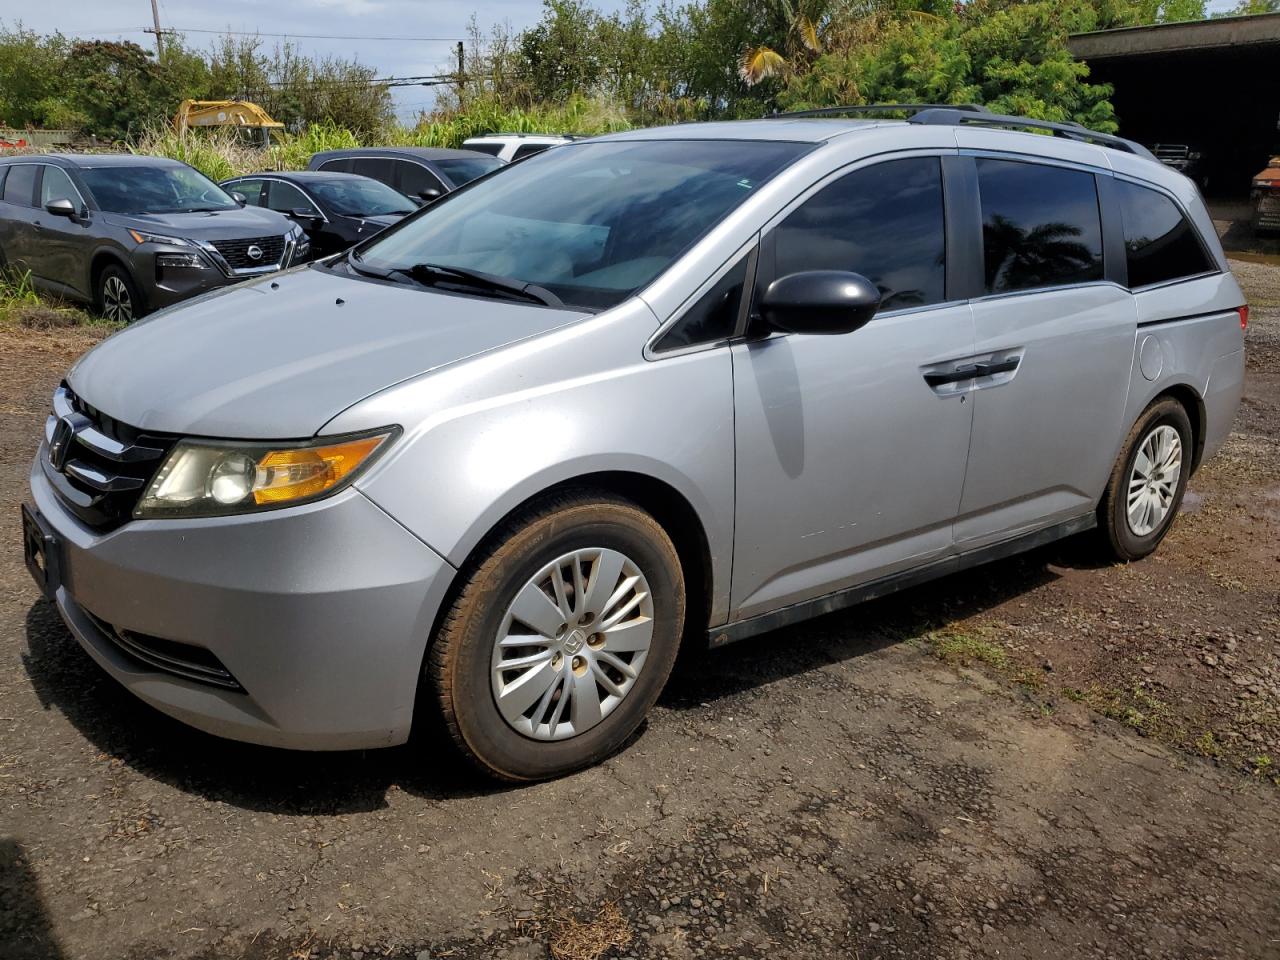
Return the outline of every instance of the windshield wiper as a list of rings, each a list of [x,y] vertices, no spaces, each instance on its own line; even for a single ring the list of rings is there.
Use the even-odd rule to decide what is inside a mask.
[[[404,275],[425,286],[433,286],[443,283],[453,284],[525,299],[553,307],[564,307],[563,301],[549,290],[536,284],[507,278],[465,268],[426,263],[420,263],[407,268],[390,270],[389,273]]]

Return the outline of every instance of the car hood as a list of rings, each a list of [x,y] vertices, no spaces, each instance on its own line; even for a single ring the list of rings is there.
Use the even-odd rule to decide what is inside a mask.
[[[86,402],[111,417],[142,430],[198,436],[249,439],[282,439],[310,437],[343,409],[395,383],[582,319],[586,314],[492,299],[452,295],[408,286],[351,279],[320,268],[303,268],[244,285],[228,288],[157,314],[116,334],[85,355],[67,376],[71,388]]]
[[[236,208],[232,210],[192,213],[122,215],[124,214],[104,214],[107,223],[120,227],[196,240],[239,239],[288,233],[293,227],[293,222],[278,212],[256,207]]]

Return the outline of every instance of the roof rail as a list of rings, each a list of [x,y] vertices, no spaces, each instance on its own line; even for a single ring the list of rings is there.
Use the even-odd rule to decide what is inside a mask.
[[[984,115],[989,112],[984,106],[973,104],[904,104],[879,103],[875,104],[836,106],[786,112],[776,112],[765,119],[775,119],[836,116],[858,113],[869,113],[873,114],[897,112],[907,112],[914,115],[922,112],[943,109]]]
[[[1053,135],[1080,142],[1086,142],[1123,151],[1151,160],[1156,159],[1147,148],[1131,140],[1091,130],[1075,122],[1054,122],[1035,119],[982,112],[977,113],[949,107],[921,110],[907,119],[909,123],[935,125],[957,125],[972,124],[991,127],[1019,129],[1044,130]]]

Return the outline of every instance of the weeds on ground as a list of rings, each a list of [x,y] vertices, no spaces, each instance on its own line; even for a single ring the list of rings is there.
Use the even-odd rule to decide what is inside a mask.
[[[83,311],[58,301],[47,301],[37,293],[32,282],[30,272],[10,266],[0,271],[0,325],[39,330],[48,330],[83,325],[104,325],[114,327],[106,321],[94,318]]]

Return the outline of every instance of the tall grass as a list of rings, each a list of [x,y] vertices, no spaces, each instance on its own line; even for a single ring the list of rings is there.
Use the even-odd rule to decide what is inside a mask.
[[[413,127],[393,125],[361,141],[352,131],[331,121],[311,125],[303,134],[284,134],[267,150],[238,140],[232,131],[211,129],[178,133],[167,126],[147,131],[131,148],[133,153],[174,158],[192,166],[216,181],[254,172],[305,169],[312,155],[321,151],[369,146],[413,146],[458,148],[468,138],[496,132],[602,134],[631,128],[621,107],[606,100],[575,97],[563,104],[530,109],[506,108],[488,100],[470,104],[465,112],[427,120]]]
[[[32,282],[30,270],[19,270],[16,266],[8,265],[0,269],[0,307],[7,308],[22,305],[34,305],[40,302]]]

